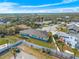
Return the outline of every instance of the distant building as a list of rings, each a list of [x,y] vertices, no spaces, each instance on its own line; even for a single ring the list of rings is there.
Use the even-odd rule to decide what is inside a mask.
[[[65,18],[69,19],[71,17],[69,16],[65,16]]]
[[[67,26],[70,32],[74,32],[78,33],[79,31],[79,22],[72,22],[68,24],[67,25]]]
[[[10,22],[5,19],[0,19],[0,24],[9,24]]]
[[[77,40],[79,39],[73,36],[70,36],[70,35],[63,32],[58,32],[56,33],[59,37],[63,37],[64,40],[66,44],[72,47],[73,48],[77,47],[75,46],[78,45],[78,41]]]
[[[20,32],[21,36],[24,37],[28,37],[35,38],[41,40],[46,40],[47,42],[48,38],[48,33],[45,31],[41,31],[33,29],[29,29],[21,31]]]
[[[37,25],[41,25],[48,24],[52,23],[52,21],[36,21],[35,24]]]

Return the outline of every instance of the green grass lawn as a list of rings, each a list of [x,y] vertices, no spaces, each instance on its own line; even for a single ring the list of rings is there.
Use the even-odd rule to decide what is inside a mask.
[[[38,40],[30,38],[28,39],[26,39],[26,41],[36,44],[42,46],[49,48],[54,48],[55,49],[54,43],[50,44],[49,43]]]
[[[10,43],[15,43],[17,40],[16,41],[17,37],[15,36],[7,36],[3,38],[0,37],[0,45]]]
[[[48,42],[43,42],[43,41],[31,38],[24,38],[20,36],[22,35],[15,35],[19,38],[22,39],[35,44],[40,46],[44,46],[44,47],[56,49],[55,45],[52,41],[52,44],[46,43]]]

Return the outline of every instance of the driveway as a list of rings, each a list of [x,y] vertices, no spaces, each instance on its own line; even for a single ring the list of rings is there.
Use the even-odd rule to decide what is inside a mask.
[[[30,54],[26,53],[22,51],[21,52],[17,54],[16,59],[38,59],[36,57]],[[13,55],[10,59],[14,59]]]

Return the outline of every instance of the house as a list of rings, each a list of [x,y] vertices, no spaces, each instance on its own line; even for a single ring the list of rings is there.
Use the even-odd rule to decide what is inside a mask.
[[[78,41],[77,40],[79,39],[73,36],[70,36],[70,35],[63,32],[57,32],[56,35],[60,36],[58,37],[63,37],[65,44],[66,44],[73,48],[76,48],[76,45],[78,45]]]
[[[72,22],[68,24],[67,25],[67,26],[69,30],[69,32],[73,32],[78,33],[79,31],[79,22]]]
[[[34,38],[39,40],[48,41],[48,33],[45,31],[41,31],[33,29],[29,29],[21,31],[20,30],[20,35],[23,37],[27,37],[25,38],[29,37]]]
[[[10,22],[5,19],[0,19],[0,24],[9,24]]]

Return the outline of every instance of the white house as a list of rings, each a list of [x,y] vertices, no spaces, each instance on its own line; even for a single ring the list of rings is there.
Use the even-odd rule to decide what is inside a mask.
[[[58,32],[56,33],[59,37],[63,37],[66,44],[72,47],[73,48],[75,48],[75,45],[77,45],[77,40],[79,39],[75,38],[77,37],[71,36],[70,35],[63,32]]]

